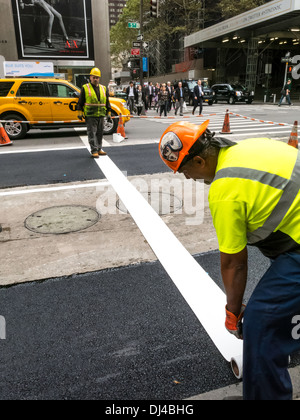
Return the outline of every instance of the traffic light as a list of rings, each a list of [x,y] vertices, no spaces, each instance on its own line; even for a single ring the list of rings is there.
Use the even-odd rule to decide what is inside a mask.
[[[288,65],[287,73],[287,77],[288,79],[292,79],[293,65]]]
[[[157,18],[158,16],[158,10],[159,4],[159,0],[150,0],[150,5],[151,3],[150,10],[150,16],[154,18]]]

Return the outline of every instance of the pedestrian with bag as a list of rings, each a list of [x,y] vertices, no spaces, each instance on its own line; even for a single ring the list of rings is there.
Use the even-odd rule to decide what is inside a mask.
[[[137,90],[136,93],[136,97],[135,97],[138,116],[142,115],[143,111],[145,114],[146,100],[146,96],[144,91],[141,85],[139,85]]]
[[[100,156],[104,156],[107,154],[102,150],[104,123],[104,119],[107,115],[111,119],[111,106],[109,100],[109,93],[107,88],[100,84],[101,72],[98,68],[92,68],[90,75],[90,83],[86,84],[82,87],[77,107],[77,110],[82,111],[78,114],[78,118],[81,120],[85,119],[87,127],[88,138],[91,149],[91,156],[96,159]]]
[[[187,179],[204,180],[205,184],[210,185],[209,204],[219,243],[222,276],[227,298],[227,304],[225,310],[225,325],[229,333],[244,341],[243,380],[244,400],[291,400],[293,396],[292,384],[288,369],[290,355],[300,351],[300,340],[295,331],[295,319],[299,319],[300,311],[300,155],[298,150],[282,142],[268,139],[249,139],[236,144],[225,138],[218,138],[208,130],[209,120],[200,126],[184,122],[173,124],[166,130],[160,141],[159,152],[162,159],[169,168],[184,175]],[[270,261],[270,267],[258,284],[245,308],[243,301],[248,275],[248,255],[247,246],[257,247]]]
[[[167,117],[168,108],[169,98],[169,93],[167,89],[165,84],[163,84],[158,96],[158,102],[160,110],[160,118],[164,112],[164,116]]]
[[[284,99],[285,97],[288,103],[290,107],[291,106],[292,106],[290,95],[292,87],[292,82],[290,78],[285,85],[281,92],[282,95],[278,106],[280,107],[281,106]]]

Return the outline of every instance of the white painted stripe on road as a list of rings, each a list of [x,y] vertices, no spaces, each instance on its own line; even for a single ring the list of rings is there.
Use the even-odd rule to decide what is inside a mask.
[[[61,191],[79,189],[90,188],[94,188],[106,186],[108,186],[111,184],[106,180],[102,181],[96,182],[93,183],[73,185],[54,187],[47,187],[30,189],[18,190],[18,189],[11,191],[4,191],[0,192],[0,197],[16,196],[20,195],[24,195],[36,193],[60,192]]]
[[[99,167],[119,196],[159,260],[205,329],[220,352],[227,361],[241,356],[243,349],[243,343],[227,332],[225,328],[225,314],[226,296],[222,291],[183,246],[145,199],[127,179],[109,157],[105,156],[96,161]]]
[[[75,147],[59,147],[51,148],[27,149],[17,149],[19,148],[12,149],[8,149],[6,150],[0,149],[0,156],[4,154],[10,154],[21,153],[19,154],[28,153],[36,153],[45,152],[60,151],[81,150],[87,148],[84,146],[79,146]]]

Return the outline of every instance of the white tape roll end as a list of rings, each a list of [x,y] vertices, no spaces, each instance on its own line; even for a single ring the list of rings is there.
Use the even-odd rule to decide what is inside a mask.
[[[237,379],[242,379],[243,377],[243,356],[241,355],[231,359],[231,367],[234,374]]]

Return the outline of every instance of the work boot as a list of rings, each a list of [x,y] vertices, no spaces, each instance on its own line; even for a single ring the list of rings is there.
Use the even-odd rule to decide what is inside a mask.
[[[106,156],[107,154],[107,153],[101,150],[101,151],[98,152],[98,155],[101,156]]]
[[[92,152],[91,157],[95,159],[99,159],[99,157],[98,153],[93,153]]]

